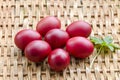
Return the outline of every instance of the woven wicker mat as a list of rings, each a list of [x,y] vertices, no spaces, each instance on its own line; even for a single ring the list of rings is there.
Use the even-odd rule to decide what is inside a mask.
[[[120,44],[120,0],[0,0],[0,80],[120,80],[120,51],[116,49],[115,54],[111,54],[113,53],[109,51],[110,55],[103,56],[100,56],[96,59],[92,69],[89,69],[89,66],[90,62],[93,58],[95,52],[88,58],[81,60],[76,59],[72,57],[70,65],[62,72],[55,72],[49,69],[48,64],[47,66],[47,61],[46,59],[43,63],[37,64],[35,64],[29,61],[23,56],[22,57],[22,53],[14,44],[14,37],[17,32],[22,29],[28,28],[33,29],[35,30],[37,22],[42,18],[51,15],[58,17],[61,20],[62,24],[62,29],[65,29],[66,26],[72,22],[78,20],[84,20],[92,24],[93,26],[93,31],[91,35],[91,36],[102,37],[107,36],[109,35],[113,37],[115,43]]]

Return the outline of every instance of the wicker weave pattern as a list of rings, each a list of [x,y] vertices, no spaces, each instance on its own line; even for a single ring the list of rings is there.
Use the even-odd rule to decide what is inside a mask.
[[[28,28],[33,29],[35,30],[37,22],[42,18],[51,15],[58,17],[61,20],[62,24],[62,29],[63,29],[72,22],[78,20],[84,20],[92,24],[93,26],[93,31],[91,35],[91,36],[102,37],[108,35],[112,36],[114,38],[114,42],[118,44],[120,44],[120,0],[0,0],[0,80],[120,80],[120,51],[118,50],[115,51],[116,54],[112,54],[104,56],[99,56],[95,61],[95,63],[92,70],[89,69],[89,64],[91,60],[96,52],[96,51],[88,58],[83,60],[79,60],[72,57],[70,66],[62,72],[58,73],[51,70],[49,68],[47,64],[47,60],[42,63],[38,64],[34,64],[34,63],[28,61],[21,53],[22,53],[14,44],[14,37],[17,32],[22,29]]]

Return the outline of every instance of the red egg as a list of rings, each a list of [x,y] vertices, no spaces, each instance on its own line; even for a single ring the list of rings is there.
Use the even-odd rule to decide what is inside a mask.
[[[26,29],[19,31],[16,35],[14,39],[14,43],[15,41],[16,46],[22,50],[24,50],[27,45],[28,44],[32,41],[37,40],[41,40],[42,38],[40,34],[36,31],[29,29]]]
[[[72,38],[71,38],[67,41],[66,46],[66,50],[73,56],[79,58],[85,58],[91,55],[94,49],[94,45],[90,42],[91,41],[84,37],[74,37]]]
[[[46,41],[50,44],[53,49],[58,48],[64,47],[65,46],[68,39],[69,39],[69,35],[66,31],[58,29],[53,29],[49,31],[48,31],[45,36],[45,41]]]
[[[48,63],[50,67],[50,68],[56,71],[62,71],[63,70],[69,65],[70,61],[70,57],[67,51],[66,51],[62,49],[59,48],[54,50],[49,54],[48,59]]]
[[[76,21],[72,23],[67,27],[67,29],[66,30],[70,36],[71,37],[79,36],[83,37],[87,37],[86,38],[91,34],[92,28],[90,24],[84,21]]]
[[[53,29],[57,28],[57,29],[61,27],[61,23],[59,19],[53,16],[50,16],[46,17],[39,21],[37,25],[36,29],[43,37],[49,30]]]
[[[51,47],[50,46],[47,42],[40,40],[37,40],[30,42],[26,47],[24,52],[27,59],[33,62],[40,62],[44,60],[49,54],[51,51]]]

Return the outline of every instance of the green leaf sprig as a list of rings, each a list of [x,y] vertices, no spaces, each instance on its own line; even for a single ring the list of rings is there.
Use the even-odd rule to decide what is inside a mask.
[[[91,41],[94,45],[97,50],[97,53],[94,57],[90,65],[90,68],[92,68],[92,66],[95,60],[101,53],[101,51],[105,51],[103,52],[108,51],[109,51],[109,50],[113,52],[114,51],[116,50],[114,49],[120,49],[120,46],[116,44],[113,43],[113,40],[111,36],[106,36],[105,38],[99,39],[101,38],[91,37],[90,39]]]

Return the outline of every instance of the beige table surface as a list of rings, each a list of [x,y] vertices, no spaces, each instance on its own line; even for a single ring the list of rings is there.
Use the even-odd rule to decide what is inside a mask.
[[[72,57],[70,65],[62,72],[55,72],[49,69],[46,59],[44,62],[37,65],[29,61],[23,56],[22,57],[22,53],[14,44],[14,37],[16,33],[20,30],[27,28],[35,30],[37,22],[44,17],[49,16],[49,15],[58,17],[61,21],[62,25],[62,29],[64,29],[65,31],[66,26],[70,24],[72,22],[78,20],[84,20],[92,24],[93,26],[93,30],[91,36],[101,37],[108,36],[108,35],[113,37],[115,43],[120,44],[120,0],[45,0],[0,0],[0,80],[120,80],[120,53],[119,49],[114,52],[108,52],[111,54],[104,57],[100,56],[96,59],[92,69],[89,69],[89,65],[96,51],[89,57],[85,59],[81,60],[76,59]],[[116,53],[114,54],[111,53]]]

